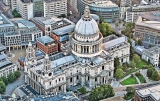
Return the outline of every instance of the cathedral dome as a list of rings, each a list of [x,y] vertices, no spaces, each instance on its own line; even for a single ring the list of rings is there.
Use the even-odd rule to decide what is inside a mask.
[[[84,15],[82,17],[77,23],[74,31],[74,35],[75,39],[76,39],[82,42],[91,42],[95,41],[99,39],[101,33],[100,33],[97,22],[94,20],[90,14],[90,11],[88,6],[86,6],[84,11]]]
[[[91,18],[86,20],[86,19],[81,18],[76,25],[75,30],[76,34],[82,35],[85,36],[83,35],[87,36],[94,35],[98,33],[99,33],[99,29],[97,23],[94,19]]]
[[[79,57],[84,57],[88,58],[93,57],[99,55],[102,51],[102,41],[103,37],[99,30],[97,22],[90,16],[90,11],[88,6],[86,6],[84,11],[84,15],[82,17],[77,23],[72,37],[71,44],[71,49],[72,53]]]

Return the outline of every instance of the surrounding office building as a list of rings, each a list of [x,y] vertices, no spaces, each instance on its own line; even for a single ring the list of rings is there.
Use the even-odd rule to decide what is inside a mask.
[[[57,17],[63,14],[67,15],[67,0],[45,0],[44,3],[44,9],[45,7],[44,12],[44,17],[48,17],[57,16]]]
[[[43,35],[50,35],[51,32],[55,30],[59,31],[57,32],[60,33],[65,32],[65,30],[69,30],[67,31],[68,33],[72,32],[75,26],[75,24],[69,20],[65,18],[61,19],[62,18],[58,18],[54,16],[50,17],[36,17],[31,19],[30,21],[34,23],[41,31],[42,29]]]
[[[5,76],[7,77],[9,74],[9,73],[13,73],[19,69],[19,64],[17,63],[12,63],[11,61],[6,54],[0,54],[0,77]]]
[[[70,6],[72,6],[74,10],[78,12],[77,5],[77,1],[79,0],[67,0],[68,4],[70,4]]]
[[[131,7],[132,5],[132,0],[121,0],[120,5],[120,18],[124,20],[126,16],[125,14],[126,14],[127,9]]]
[[[120,3],[120,5],[121,7],[125,7],[132,6],[132,0],[121,0]]]
[[[55,54],[57,51],[58,53],[58,44],[55,40],[48,36],[41,36],[43,37],[39,37],[37,40],[37,48],[46,54],[50,54],[48,55]]]
[[[10,0],[2,0],[3,4],[7,5],[5,6],[10,6]]]
[[[117,5],[111,1],[109,0],[89,0],[91,1],[87,1],[89,2],[88,5],[91,12],[91,13],[99,15],[101,17],[103,17],[104,21],[107,22],[111,23],[117,21],[115,20],[119,19],[119,9],[118,5]],[[80,14],[82,15],[86,4],[86,1],[84,0],[78,0],[77,3],[77,7]]]
[[[24,47],[26,47],[27,46],[29,41],[31,41],[34,45],[36,44],[36,40],[37,38],[42,36],[42,31],[37,28],[39,27],[36,27],[34,23],[27,21],[29,20],[20,19],[22,18],[18,19],[10,19],[10,20],[7,18],[2,14],[0,16],[0,40],[2,44],[8,48],[9,47],[11,47],[11,49],[18,49]]]
[[[126,12],[126,22],[135,22],[139,16],[143,15],[145,13],[153,11],[157,11],[160,10],[160,3],[156,2],[158,3],[150,3],[152,4],[143,3],[139,5],[135,5],[129,8]]]
[[[17,32],[16,36],[19,36],[19,47],[22,47],[20,48],[25,47],[25,49],[27,45],[28,47],[28,42],[29,42],[31,41],[35,46],[37,38],[41,37],[42,35],[42,31],[38,29],[38,27],[36,25],[29,21],[24,19],[11,19],[11,20],[14,24],[15,25],[15,29]],[[11,44],[12,39],[11,41],[12,37],[11,36],[7,36],[9,37],[6,37],[6,46],[9,46],[9,45],[10,44],[10,46],[13,45]],[[8,43],[7,44],[8,40],[10,42],[8,45]],[[14,42],[13,44],[14,45]]]
[[[44,15],[44,5],[43,1],[45,0],[33,0],[33,16],[36,17],[43,17]]]
[[[17,10],[20,14],[22,18],[29,20],[31,18],[33,18],[33,4],[31,0],[17,0]]]
[[[154,67],[158,67],[159,65],[159,51],[160,49],[156,46],[154,47],[153,47],[149,49],[144,50],[142,54],[142,59],[143,59],[151,63]]]
[[[11,3],[12,12],[14,9],[18,9],[17,10],[24,19],[28,19],[28,20],[34,17],[48,17],[57,16],[57,17],[63,14],[67,15],[67,0],[11,0],[12,5]]]
[[[160,11],[153,11],[155,12],[150,12],[146,13],[143,15],[138,17],[138,18],[135,23],[135,31],[134,36],[138,39],[136,40],[142,39],[142,44],[147,48],[153,46],[160,46],[160,28],[159,30],[160,22]]]
[[[71,88],[76,85],[86,86],[92,88],[101,84],[107,84],[112,80],[114,72],[114,57],[109,55],[111,54],[103,47],[107,47],[109,43],[104,44],[103,41],[103,37],[100,31],[99,30],[97,23],[90,15],[89,7],[87,6],[85,9],[84,14],[81,19],[80,19],[76,25],[75,29],[68,43],[68,48],[65,50],[69,50],[68,54],[62,53],[64,54],[58,53],[51,56],[46,55],[44,59],[39,59],[41,60],[36,59],[34,49],[30,43],[26,51],[26,56],[24,65],[25,71],[25,82],[30,85],[33,89],[40,94],[48,94],[50,93],[55,94],[65,92],[67,91],[65,90]],[[124,44],[130,44],[128,43],[123,38],[113,42],[111,46],[115,46],[117,47],[112,47],[113,49],[117,48],[119,47],[124,48],[124,57],[126,53],[128,55],[130,51],[126,49],[123,45]],[[121,55],[123,54],[117,50],[116,52],[117,52]],[[128,45],[128,49],[130,49],[130,45]],[[112,52],[114,55],[114,49],[113,52]],[[119,41],[123,43],[119,43]]]
[[[159,57],[160,49],[160,48],[156,46],[152,47],[148,49],[145,49],[144,46],[135,46],[134,48],[135,52],[141,56],[141,58],[150,63],[155,67],[158,67],[159,65],[159,59],[160,55]]]
[[[11,5],[10,3],[11,7],[11,11],[15,10],[16,8],[17,10],[17,0],[11,0]]]
[[[157,85],[153,85],[149,87],[142,88],[138,90],[135,91],[134,100],[135,101],[159,101],[160,99],[160,95],[159,97],[160,93],[160,85],[159,84]]]

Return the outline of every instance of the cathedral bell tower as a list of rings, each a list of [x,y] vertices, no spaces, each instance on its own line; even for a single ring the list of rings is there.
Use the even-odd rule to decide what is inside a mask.
[[[51,62],[50,62],[48,54],[46,54],[46,55],[43,62],[43,69],[42,70],[43,76],[52,76],[53,73],[50,71],[52,70],[51,66]]]
[[[31,42],[29,42],[28,47],[26,50],[26,58],[28,59],[35,58],[35,51],[33,47],[32,46]]]

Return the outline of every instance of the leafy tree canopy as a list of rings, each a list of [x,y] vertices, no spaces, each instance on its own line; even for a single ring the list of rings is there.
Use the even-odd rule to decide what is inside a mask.
[[[0,81],[0,94],[3,94],[5,92],[6,88],[5,83],[2,81]]]
[[[98,101],[106,98],[113,97],[115,94],[113,89],[111,85],[107,85],[104,84],[100,85],[100,87],[96,87],[95,89],[91,90],[91,93],[89,95],[89,101]]]

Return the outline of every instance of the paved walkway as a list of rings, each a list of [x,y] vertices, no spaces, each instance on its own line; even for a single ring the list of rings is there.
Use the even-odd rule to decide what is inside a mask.
[[[149,79],[148,80],[147,73],[147,69],[141,69],[139,70],[141,74],[142,74],[146,81],[146,83],[151,83],[155,81],[153,81]]]
[[[142,84],[141,83],[137,76],[134,75],[134,76],[136,79],[138,83],[138,84]]]
[[[16,88],[20,85],[24,84],[25,81],[24,76],[24,72],[21,72],[22,76],[21,74],[21,77],[14,82],[7,85],[6,90],[4,94],[7,95],[11,95],[11,94],[15,88]]]
[[[131,74],[135,74],[136,72],[140,72],[142,74],[146,81],[146,83],[150,83],[154,81],[148,79],[147,74],[147,69],[141,69],[137,71],[130,74],[119,80],[118,81],[118,82],[122,82],[123,81],[131,76]],[[136,81],[140,82],[139,79],[137,78],[135,78],[139,80]],[[139,84],[140,84],[140,83],[139,82]]]

